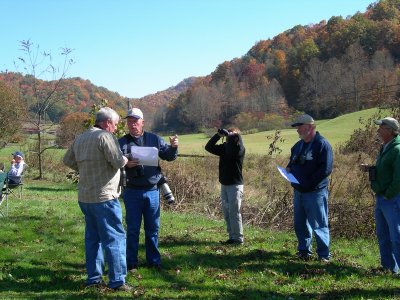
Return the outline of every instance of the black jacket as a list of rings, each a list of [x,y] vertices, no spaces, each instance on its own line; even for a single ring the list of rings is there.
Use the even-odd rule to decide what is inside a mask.
[[[208,142],[205,147],[206,151],[219,156],[219,182],[224,185],[238,185],[243,184],[242,166],[245,154],[245,149],[240,135],[228,136],[227,141],[221,144],[216,145],[220,138],[219,134],[215,134]]]

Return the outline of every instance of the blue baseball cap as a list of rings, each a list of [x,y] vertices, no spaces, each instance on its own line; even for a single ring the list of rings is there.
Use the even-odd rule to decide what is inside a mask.
[[[22,158],[23,158],[23,153],[19,151],[17,151],[11,154],[15,157],[18,156]]]

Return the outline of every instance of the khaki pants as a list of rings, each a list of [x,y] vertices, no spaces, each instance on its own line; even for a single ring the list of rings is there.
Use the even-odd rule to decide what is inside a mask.
[[[221,185],[221,200],[224,217],[227,227],[227,231],[229,235],[229,239],[237,241],[243,242],[243,234],[242,217],[240,211],[243,194],[243,185]]]

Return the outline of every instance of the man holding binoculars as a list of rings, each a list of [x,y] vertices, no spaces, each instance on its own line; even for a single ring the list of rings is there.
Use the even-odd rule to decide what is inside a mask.
[[[241,138],[239,128],[233,128],[225,129],[218,129],[218,131],[208,142],[205,147],[205,150],[215,155],[219,156],[219,181],[221,185],[221,191],[220,195],[224,217],[226,224],[229,237],[227,241],[220,241],[224,244],[243,244],[243,234],[242,217],[240,211],[243,194],[243,182],[242,167],[245,154],[245,149]],[[217,143],[221,138],[225,138],[227,141],[217,145]]]

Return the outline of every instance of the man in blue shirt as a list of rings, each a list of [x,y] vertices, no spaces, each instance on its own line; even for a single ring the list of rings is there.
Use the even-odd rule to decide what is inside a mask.
[[[317,132],[315,123],[312,117],[306,114],[298,117],[296,121],[291,126],[296,128],[301,140],[296,143],[291,149],[290,163],[287,166],[287,171],[293,174],[300,184],[292,183],[294,190],[294,227],[298,242],[298,258],[305,260],[310,259],[312,254],[312,236],[314,232],[317,246],[316,251],[320,260],[324,262],[328,262],[331,255],[329,250],[330,238],[328,223],[328,176],[332,173],[333,157],[332,148],[326,139]]]
[[[155,166],[141,165],[138,158],[132,152],[132,146],[143,147],[154,147],[158,149],[158,155],[160,159],[171,161],[176,159],[178,152],[178,136],[169,137],[170,145],[166,144],[160,136],[143,130],[144,124],[144,119],[142,111],[137,108],[133,108],[128,111],[127,122],[129,133],[119,139],[120,148],[129,161],[125,167],[126,173],[126,185],[123,196],[126,212],[127,236],[127,263],[128,271],[133,272],[137,270],[138,264],[138,252],[140,228],[143,216],[144,223],[146,255],[146,259],[149,266],[161,268],[161,259],[158,247],[158,233],[160,225],[160,214],[159,191],[157,184],[162,176],[160,166]]]

